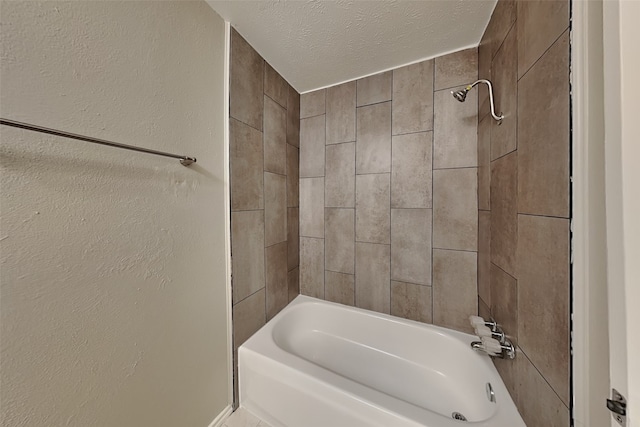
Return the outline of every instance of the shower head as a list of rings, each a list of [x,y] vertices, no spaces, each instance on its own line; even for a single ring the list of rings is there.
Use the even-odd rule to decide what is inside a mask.
[[[493,95],[493,88],[490,81],[483,79],[481,79],[471,84],[466,86],[464,89],[456,91],[451,91],[452,96],[459,102],[465,102],[468,92],[474,87],[480,83],[487,84],[489,92],[491,111],[492,116],[500,125],[504,115],[501,114],[496,116]]]
[[[465,102],[467,94],[471,88],[471,86],[469,86],[465,88],[465,89],[457,91],[451,91],[451,93],[455,99],[459,101],[460,102]]]

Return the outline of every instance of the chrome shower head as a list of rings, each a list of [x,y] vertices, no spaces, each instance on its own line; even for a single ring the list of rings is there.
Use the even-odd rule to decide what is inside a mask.
[[[451,91],[451,93],[455,99],[459,101],[460,102],[464,102],[466,99],[467,94],[469,90],[470,89],[466,88],[465,89],[457,91]]]
[[[488,87],[490,101],[491,113],[492,117],[500,124],[504,117],[502,114],[498,115],[495,112],[495,108],[493,94],[493,88],[490,81],[485,79],[481,79],[469,85],[467,85],[464,89],[456,91],[451,91],[452,96],[459,102],[464,102],[469,91],[474,87],[480,83],[485,83]]]

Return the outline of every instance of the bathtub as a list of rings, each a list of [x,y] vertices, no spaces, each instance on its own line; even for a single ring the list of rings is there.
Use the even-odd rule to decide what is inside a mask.
[[[473,351],[468,344],[477,337],[460,332],[303,296],[299,296],[238,349],[240,405],[274,427],[457,427],[468,425],[479,427],[525,427],[524,423],[489,357]]]

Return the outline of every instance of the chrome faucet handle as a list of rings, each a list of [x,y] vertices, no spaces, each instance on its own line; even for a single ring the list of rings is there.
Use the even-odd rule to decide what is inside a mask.
[[[494,332],[498,330],[498,326],[496,321],[492,319],[489,321],[487,321],[483,318],[479,316],[471,315],[469,318],[470,323],[473,328],[476,329],[476,327],[480,325],[489,327]]]
[[[493,353],[498,357],[505,358],[514,359],[516,355],[516,351],[514,346],[509,340],[505,340],[505,342],[501,343],[497,340],[493,338],[487,337],[482,337],[481,340],[483,348],[488,352]]]
[[[497,340],[502,344],[504,344],[506,340],[505,334],[498,327],[497,330],[493,330],[487,326],[483,325],[479,325],[475,327],[476,336],[477,334],[480,338],[485,337],[493,338]]]

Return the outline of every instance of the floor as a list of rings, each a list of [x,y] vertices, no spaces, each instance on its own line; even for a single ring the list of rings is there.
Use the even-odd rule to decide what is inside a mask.
[[[228,417],[222,427],[270,427],[267,423],[261,420],[243,408],[239,408]]]

